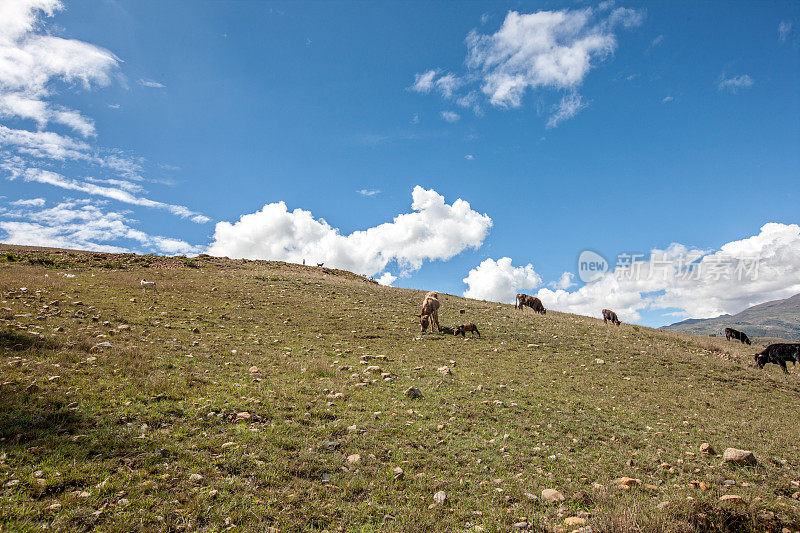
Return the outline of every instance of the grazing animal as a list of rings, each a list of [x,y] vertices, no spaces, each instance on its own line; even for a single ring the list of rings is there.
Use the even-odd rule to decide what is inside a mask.
[[[428,292],[423,301],[420,317],[428,315],[430,321],[431,329],[432,331],[434,324],[438,332],[441,330],[438,319],[438,312],[440,305],[438,298],[438,293],[434,292]]]
[[[602,309],[602,315],[604,320],[604,324],[607,324],[609,321],[618,326],[621,324],[615,312],[608,309]]]
[[[324,263],[317,263],[316,266],[319,267],[323,267],[324,265]]]
[[[544,315],[546,314],[546,310],[543,305],[539,298],[524,294],[520,293],[521,294],[517,294],[515,308],[522,309],[527,306],[532,308],[534,312]]]
[[[456,332],[455,331],[453,328],[448,327],[442,327],[440,330],[441,334],[452,335]]]
[[[425,332],[429,326],[430,322],[430,318],[428,314],[423,314],[420,316],[421,332]]]
[[[800,343],[777,343],[769,345],[762,351],[754,355],[755,361],[759,368],[764,368],[765,364],[770,363],[779,365],[786,374],[789,374],[785,363],[790,362],[794,364],[800,361]]]
[[[154,291],[154,292],[158,292],[157,290],[156,283],[157,282],[153,281],[148,282],[143,279],[140,281],[140,285],[143,290],[147,290],[148,288]]]
[[[473,338],[476,332],[480,338],[481,335],[474,323],[468,323],[470,324],[461,325],[457,327],[454,333],[455,336],[461,334],[464,338],[467,331],[471,332]]]
[[[732,338],[739,341],[744,344],[751,345],[751,342],[747,335],[743,332],[736,330],[732,328],[725,328],[725,332],[726,340],[730,341]]]

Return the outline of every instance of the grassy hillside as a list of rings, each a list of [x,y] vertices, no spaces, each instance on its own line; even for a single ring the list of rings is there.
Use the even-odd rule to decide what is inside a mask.
[[[735,315],[725,315],[710,319],[690,319],[664,327],[665,330],[701,335],[724,334],[725,327],[731,327],[745,332],[751,337],[768,337],[788,339],[800,341],[800,293],[786,299],[767,302],[749,308]]]
[[[575,531],[588,524],[592,531],[800,531],[800,387],[797,370],[787,378],[773,364],[760,371],[751,363],[754,347],[627,325],[606,328],[601,320],[552,312],[544,316],[502,305],[442,295],[442,325],[474,321],[484,336],[464,339],[436,334],[420,335],[416,316],[423,292],[383,287],[346,272],[272,262],[101,254],[0,247],[0,530],[51,529],[61,530],[266,531]],[[722,464],[721,453],[727,446],[754,451],[758,465],[738,467]],[[559,490],[565,500],[553,504],[541,498],[543,489]],[[143,292],[137,285],[140,278],[157,281],[160,293]],[[421,399],[403,395],[410,386],[421,390]],[[703,442],[711,443],[717,454],[700,453]]]

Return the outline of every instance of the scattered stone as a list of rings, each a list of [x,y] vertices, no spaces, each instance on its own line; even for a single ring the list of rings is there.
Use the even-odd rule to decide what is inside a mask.
[[[641,481],[642,480],[628,477],[621,477],[613,481],[614,485],[616,485],[618,489],[623,490],[628,490],[633,487],[641,485]]]
[[[663,501],[656,505],[656,508],[660,510],[662,510],[669,506],[670,501]]]
[[[600,358],[597,358],[593,361],[597,364],[603,365],[605,362],[604,360]]]
[[[734,465],[754,465],[758,463],[752,451],[743,450],[732,448],[727,448],[723,454],[723,463],[730,463]]]
[[[525,498],[531,501],[535,501],[534,502],[539,500],[539,497],[534,494],[530,493],[524,493]]]
[[[437,505],[443,505],[447,499],[447,495],[445,491],[440,491],[436,493],[435,493],[433,497],[434,503]]]
[[[216,498],[218,494],[218,492],[216,489],[212,489],[208,494],[209,498]]]
[[[541,497],[545,500],[550,503],[558,503],[564,501],[565,499],[564,495],[558,491],[553,489],[543,489],[541,493]]]
[[[737,483],[733,480],[729,479],[725,480],[724,479],[723,485],[728,486],[733,486]]]
[[[339,445],[339,443],[335,441],[327,441],[323,443],[324,447],[330,450],[338,449]]]
[[[233,442],[227,442],[221,445],[221,449],[226,449],[230,447],[235,446],[235,443]]]
[[[381,367],[376,365],[370,365],[365,368],[364,372],[367,373],[381,373],[382,371]]]
[[[204,478],[201,474],[194,473],[189,476],[189,480],[194,483],[200,483]]]
[[[569,517],[564,520],[564,525],[571,527],[581,527],[585,526],[587,522],[585,518],[580,517],[576,516],[572,516],[574,517]]]
[[[404,470],[400,467],[395,467],[393,470],[395,480],[401,479],[404,475]]]
[[[246,421],[251,419],[251,416],[249,412],[238,412],[236,416],[235,421]]]
[[[118,501],[119,506],[126,507],[130,505],[130,501],[128,499],[124,498],[123,498]]]
[[[727,494],[729,495],[723,495],[718,499],[722,502],[730,502],[739,504],[744,503],[744,502],[741,496],[737,495]]]
[[[438,372],[443,376],[447,376],[453,374],[448,366],[443,366],[438,368]]]
[[[347,457],[347,462],[350,464],[357,464],[361,461],[361,456],[358,454],[352,454]]]
[[[526,521],[519,521],[521,522],[517,522],[512,525],[513,528],[519,530],[524,530],[528,529],[529,525]]]
[[[711,455],[715,455],[717,453],[714,449],[709,443],[705,442],[700,445],[699,452]]]
[[[258,373],[259,371],[259,367],[255,366],[251,366],[249,369],[249,372],[252,373]]]
[[[423,397],[421,392],[418,388],[414,387],[409,387],[404,393],[406,397],[413,399],[419,398]]]

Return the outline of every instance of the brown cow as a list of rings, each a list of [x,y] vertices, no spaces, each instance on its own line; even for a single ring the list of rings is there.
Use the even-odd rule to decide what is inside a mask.
[[[539,298],[524,294],[520,293],[521,294],[517,294],[515,308],[523,309],[523,307],[527,306],[532,308],[534,312],[544,315],[546,314],[546,310],[543,305]]]
[[[441,331],[438,319],[438,310],[440,306],[438,298],[438,293],[434,292],[428,292],[425,297],[422,306],[420,317],[427,315],[430,321],[431,329],[432,330],[435,324],[437,331]],[[423,325],[423,332],[425,331],[425,327]]]
[[[424,333],[427,329],[430,323],[430,319],[429,315],[425,314],[424,314],[420,316],[421,331]]]
[[[468,323],[470,324],[461,325],[457,327],[454,333],[455,336],[462,335],[464,338],[467,331],[471,332],[473,338],[476,332],[480,338],[481,335],[474,323]]]
[[[607,324],[609,321],[618,326],[621,324],[615,312],[608,309],[602,309],[602,315],[604,320],[604,324]]]

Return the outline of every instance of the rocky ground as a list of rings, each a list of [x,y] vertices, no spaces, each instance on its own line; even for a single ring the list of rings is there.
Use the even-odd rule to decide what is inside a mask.
[[[420,335],[416,314],[423,292],[383,287],[365,278],[341,271],[272,262],[105,254],[0,246],[0,530],[57,529],[327,531],[800,531],[800,381],[797,369],[787,378],[774,366],[759,371],[751,360],[757,347],[628,325],[604,326],[601,320],[552,312],[544,316],[502,305],[442,295],[441,325],[476,322],[483,337],[465,339],[435,334]],[[138,281],[156,280],[159,293],[141,290]]]

